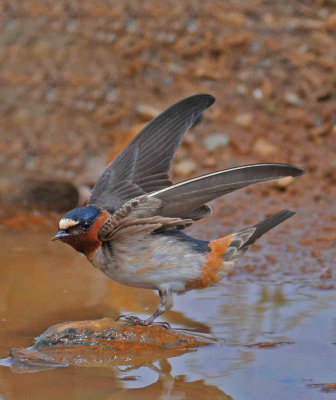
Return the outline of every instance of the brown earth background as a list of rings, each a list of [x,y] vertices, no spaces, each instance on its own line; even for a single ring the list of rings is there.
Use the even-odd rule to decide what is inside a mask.
[[[1,173],[0,190],[3,205],[0,216],[2,225],[11,228],[54,226],[59,214],[85,201],[92,186],[104,167],[140,129],[142,125],[172,103],[191,94],[203,92],[213,94],[218,101],[204,115],[203,121],[188,134],[178,151],[172,169],[172,178],[177,181],[212,171],[242,164],[269,161],[290,162],[306,169],[306,175],[293,182],[289,180],[258,186],[217,201],[213,216],[192,228],[200,237],[213,238],[248,224],[254,224],[266,216],[285,208],[297,210],[297,216],[279,228],[269,241],[266,253],[253,252],[244,265],[247,272],[257,272],[261,278],[270,264],[280,266],[283,272],[316,273],[320,287],[332,288],[336,235],[336,5],[335,1],[198,1],[29,1],[1,0],[0,5],[1,19],[0,52],[1,57],[0,94]],[[212,151],[203,139],[212,134],[219,134],[223,144]]]

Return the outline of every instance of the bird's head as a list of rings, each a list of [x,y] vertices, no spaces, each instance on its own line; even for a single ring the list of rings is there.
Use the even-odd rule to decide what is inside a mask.
[[[70,245],[78,251],[88,255],[97,249],[102,243],[98,236],[99,231],[106,220],[109,216],[108,212],[94,206],[87,206],[76,208],[65,214],[59,223],[59,229],[54,238],[54,240],[60,240]]]

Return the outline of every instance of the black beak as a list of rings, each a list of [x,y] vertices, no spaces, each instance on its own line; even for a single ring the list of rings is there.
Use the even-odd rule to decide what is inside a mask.
[[[63,230],[59,230],[56,234],[52,240],[54,241],[55,240],[62,240],[62,241],[71,236],[72,236],[72,235]]]

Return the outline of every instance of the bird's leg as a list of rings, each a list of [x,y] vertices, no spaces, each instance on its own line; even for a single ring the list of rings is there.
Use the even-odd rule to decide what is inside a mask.
[[[141,319],[135,316],[126,316],[122,315],[117,318],[117,320],[122,318],[128,322],[133,324],[137,324],[146,326],[151,325],[161,325],[167,328],[171,328],[170,327],[169,323],[165,322],[161,322],[153,323],[155,319],[161,315],[164,312],[172,308],[173,304],[173,298],[172,293],[168,290],[159,290],[160,301],[157,309],[152,316],[145,320],[141,320]]]
[[[155,311],[153,315],[144,321],[144,325],[150,325],[154,323],[152,322],[164,312],[172,308],[173,304],[173,298],[172,293],[168,290],[159,290],[160,301],[157,310]],[[164,327],[169,328],[171,328],[170,327],[169,323],[165,322],[159,322],[155,324],[166,326]]]

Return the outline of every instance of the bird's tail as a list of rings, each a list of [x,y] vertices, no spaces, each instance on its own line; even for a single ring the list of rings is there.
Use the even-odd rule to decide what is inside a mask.
[[[265,233],[286,220],[293,216],[296,213],[288,210],[284,210],[251,227],[242,230],[236,233],[214,241],[210,242],[210,247],[221,247],[221,244],[226,247],[225,251],[222,256],[224,261],[234,261],[242,255],[248,248],[251,245],[260,237]]]

